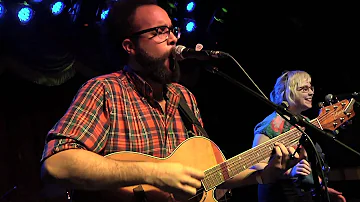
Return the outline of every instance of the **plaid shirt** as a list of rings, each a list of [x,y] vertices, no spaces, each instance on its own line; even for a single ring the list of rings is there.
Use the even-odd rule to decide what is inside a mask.
[[[92,151],[101,155],[106,155],[114,152],[123,151],[129,151],[138,152],[158,157],[166,157],[183,141],[189,137],[189,133],[195,133],[187,130],[182,120],[178,109],[181,92],[193,113],[203,125],[197,106],[195,98],[191,92],[182,85],[173,83],[166,86],[166,116],[163,112],[158,102],[153,99],[151,87],[142,79],[136,74],[125,68],[125,70],[97,77],[90,80],[83,85],[79,90],[66,113],[55,125],[49,132],[47,136],[41,161],[58,152],[69,149],[84,149]],[[198,135],[194,126],[193,131]]]

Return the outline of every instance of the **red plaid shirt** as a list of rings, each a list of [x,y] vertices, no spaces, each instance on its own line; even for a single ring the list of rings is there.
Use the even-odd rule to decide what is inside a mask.
[[[106,155],[114,152],[123,151],[129,151],[138,152],[158,157],[166,157],[183,141],[193,132],[187,130],[178,111],[180,96],[182,92],[190,108],[203,125],[197,106],[195,98],[191,92],[183,86],[179,84],[168,84],[166,88],[166,115],[165,117],[159,104],[153,99],[151,87],[137,75],[125,69],[118,72],[97,77],[90,80],[83,85],[79,90],[68,110],[65,114],[48,133],[41,161],[58,152],[69,149],[84,149],[92,151],[101,155]],[[194,135],[199,135],[196,131]]]

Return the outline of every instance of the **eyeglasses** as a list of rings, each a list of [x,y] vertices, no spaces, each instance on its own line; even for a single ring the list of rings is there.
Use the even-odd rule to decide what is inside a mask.
[[[157,27],[155,27],[139,31],[132,34],[131,37],[136,37],[148,32],[154,32],[152,37],[151,37],[147,39],[152,39],[157,43],[161,43],[165,41],[169,38],[169,37],[171,31],[175,36],[178,40],[179,39],[181,34],[180,32],[180,28],[178,27],[159,26]]]
[[[297,90],[302,92],[303,93],[308,93],[311,88],[312,92],[314,92],[314,86],[301,86],[303,87],[298,87]]]

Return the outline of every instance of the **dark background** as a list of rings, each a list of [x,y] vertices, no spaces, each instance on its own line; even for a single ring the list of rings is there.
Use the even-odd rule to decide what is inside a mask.
[[[206,62],[186,61],[182,64],[182,83],[195,94],[205,126],[211,138],[223,151],[226,157],[230,158],[252,147],[253,127],[273,110],[249,92],[233,84],[220,76],[206,71],[205,67],[214,66],[237,81],[258,93],[251,79],[268,97],[277,77],[285,70],[305,70],[311,74],[315,88],[314,107],[305,114],[312,119],[317,117],[319,110],[316,103],[324,101],[325,95],[359,92],[360,88],[358,72],[359,36],[358,26],[359,14],[354,5],[321,3],[296,3],[288,4],[260,3],[246,4],[228,0],[205,0],[197,2],[197,7],[192,15],[187,15],[183,9],[186,1],[178,1],[178,11],[172,14],[180,21],[185,17],[197,20],[197,27],[195,33],[183,33],[178,43],[192,48],[198,43],[202,43],[205,49],[219,50],[229,53],[240,63],[246,74],[230,58]],[[108,64],[116,59],[103,56],[103,48],[96,23],[96,10],[103,5],[101,0],[96,1],[83,1],[76,21],[70,20],[67,12],[57,18],[52,17],[44,12],[41,6],[33,5],[37,10],[36,17],[30,26],[22,26],[17,23],[15,17],[7,14],[0,22],[0,90],[1,94],[0,131],[1,140],[0,147],[1,160],[0,169],[0,196],[11,190],[6,197],[9,201],[45,201],[39,176],[40,167],[39,162],[44,144],[44,139],[47,132],[65,112],[77,90],[88,78],[117,70]],[[333,141],[313,133],[312,138],[317,139],[321,144],[332,169],[343,171],[347,168],[359,166],[360,158],[350,151]],[[352,124],[341,130],[336,139],[360,152],[359,119],[355,116]],[[359,198],[352,188],[360,183],[357,179],[350,181],[330,181],[330,185],[343,192],[348,199]],[[233,189],[232,201],[256,200],[256,186]],[[211,22],[214,12],[223,7],[229,11],[223,18],[225,23]],[[167,9],[167,1],[159,1],[160,5]],[[14,5],[16,1],[3,1],[8,5]],[[65,200],[62,192],[58,200]]]

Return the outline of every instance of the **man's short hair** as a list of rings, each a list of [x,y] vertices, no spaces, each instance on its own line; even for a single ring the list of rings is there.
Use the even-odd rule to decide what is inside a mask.
[[[120,0],[115,2],[114,2],[109,11],[108,17],[105,22],[105,26],[109,42],[115,45],[120,48],[123,40],[128,37],[133,33],[133,24],[135,10],[139,7],[145,5],[157,5],[157,0]]]

